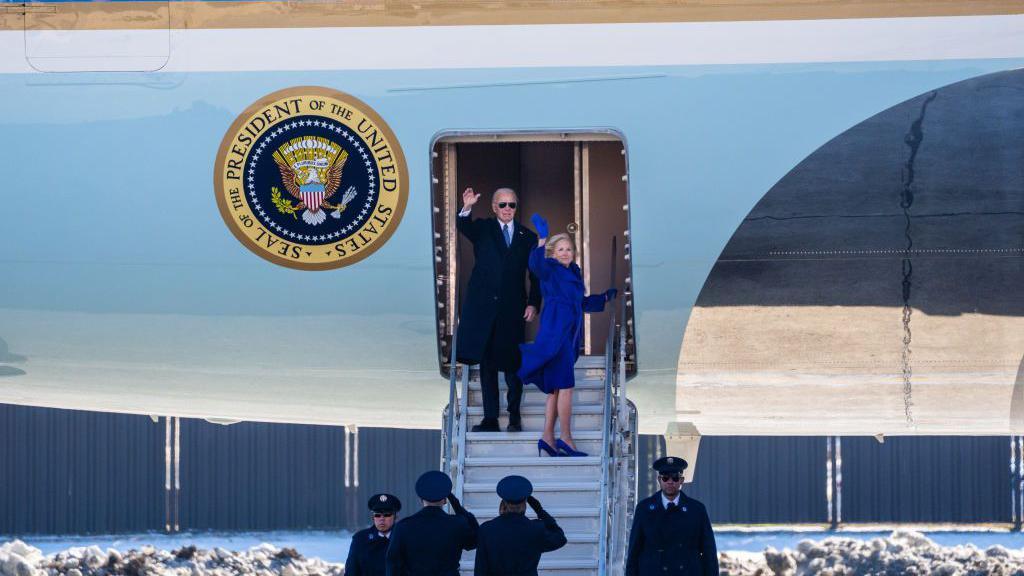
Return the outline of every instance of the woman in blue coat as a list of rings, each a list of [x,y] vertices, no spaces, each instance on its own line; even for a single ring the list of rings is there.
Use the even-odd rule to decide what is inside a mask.
[[[587,456],[578,450],[571,436],[572,389],[575,385],[574,366],[579,354],[582,335],[583,313],[603,311],[606,302],[615,297],[617,290],[610,289],[602,294],[586,296],[580,268],[575,264],[576,250],[572,240],[567,234],[560,234],[548,239],[548,223],[536,213],[531,219],[538,233],[538,243],[529,256],[529,268],[540,280],[543,304],[539,330],[534,342],[521,345],[522,363],[518,373],[524,384],[534,384],[548,395],[546,403],[544,433],[538,441],[538,455],[543,450],[551,456]],[[559,420],[561,436],[556,442],[554,435],[555,420]]]

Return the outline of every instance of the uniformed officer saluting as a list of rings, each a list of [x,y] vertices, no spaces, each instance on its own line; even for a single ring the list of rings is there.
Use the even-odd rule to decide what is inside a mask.
[[[564,546],[567,541],[563,531],[532,495],[532,484],[525,477],[512,475],[504,477],[497,485],[496,491],[500,498],[499,516],[481,525],[475,561],[475,576],[536,576],[538,564],[542,553],[556,550]],[[525,515],[527,502],[537,515],[538,520],[529,520]]]
[[[716,546],[712,527],[704,505],[682,493],[683,471],[687,466],[686,460],[674,457],[665,457],[654,462],[653,467],[659,474],[660,491],[643,500],[637,505],[631,531],[625,576],[657,576],[690,575],[717,576],[719,572]]]
[[[421,475],[415,486],[416,493],[423,501],[424,507],[418,512],[400,521],[394,528],[386,555],[387,576],[458,576],[462,550],[471,550],[476,547],[478,526],[476,518],[461,506],[457,498],[451,493],[452,483],[447,475],[439,471],[430,471]],[[456,514],[450,516],[443,508],[447,499]]]
[[[345,575],[350,576],[386,576],[385,557],[390,539],[390,534],[401,508],[401,501],[396,497],[389,494],[376,494],[367,502],[371,513],[373,525],[366,529],[359,531],[353,536],[345,566]]]

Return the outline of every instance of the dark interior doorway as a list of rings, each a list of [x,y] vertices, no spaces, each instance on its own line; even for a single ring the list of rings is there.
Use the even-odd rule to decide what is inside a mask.
[[[614,133],[539,133],[535,134],[451,134],[436,139],[432,152],[436,296],[438,308],[438,353],[442,373],[448,373],[452,324],[460,306],[458,298],[466,286],[473,263],[472,245],[456,239],[455,218],[461,206],[461,193],[469,186],[482,195],[473,215],[478,218],[491,217],[491,196],[498,187],[513,188],[519,197],[518,222],[531,228],[530,215],[538,212],[550,222],[552,235],[563,231],[573,236],[578,248],[577,262],[580,266],[588,292],[603,291],[612,284],[619,289],[632,334],[632,294],[629,243],[627,156],[622,139]],[[610,316],[606,313],[586,315],[582,355],[604,355]],[[534,338],[539,322],[532,322],[527,329],[527,340]],[[613,238],[616,245],[614,264],[612,250]],[[630,372],[635,371],[635,362],[630,365]]]

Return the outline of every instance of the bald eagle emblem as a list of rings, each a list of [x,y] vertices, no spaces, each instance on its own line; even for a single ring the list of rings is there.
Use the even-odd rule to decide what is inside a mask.
[[[272,188],[272,201],[279,212],[293,216],[300,211],[302,220],[310,225],[319,225],[326,220],[328,210],[333,218],[339,218],[357,194],[355,186],[348,186],[339,203],[333,204],[328,201],[334,196],[340,187],[343,169],[349,156],[348,152],[327,138],[306,136],[292,139],[284,143],[272,156],[279,170],[284,188],[298,203],[294,204],[289,200],[284,199],[276,188]]]

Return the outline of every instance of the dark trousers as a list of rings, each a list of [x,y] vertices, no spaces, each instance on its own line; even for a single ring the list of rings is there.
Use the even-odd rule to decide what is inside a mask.
[[[480,375],[484,414],[484,422],[497,424],[499,409],[499,398],[498,369],[485,359],[480,363]],[[510,423],[520,423],[520,406],[523,389],[523,384],[515,371],[504,371],[507,388],[506,397]]]

